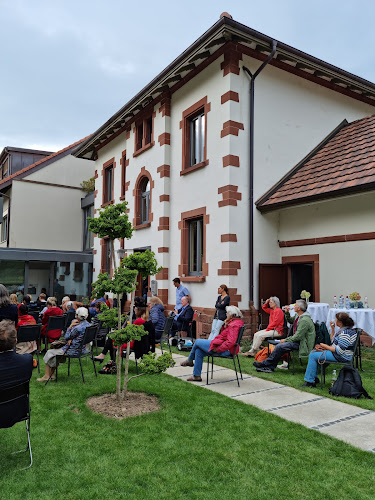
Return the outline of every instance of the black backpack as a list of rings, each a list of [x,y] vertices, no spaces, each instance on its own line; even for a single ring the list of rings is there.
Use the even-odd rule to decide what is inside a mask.
[[[363,395],[367,399],[373,399],[367,392],[363,387],[361,377],[357,369],[351,366],[344,366],[341,370],[337,379],[329,390],[329,393],[335,396],[340,396],[358,399]]]

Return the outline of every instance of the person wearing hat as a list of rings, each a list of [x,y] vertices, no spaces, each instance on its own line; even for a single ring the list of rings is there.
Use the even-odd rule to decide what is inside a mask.
[[[88,311],[85,307],[81,307],[76,310],[76,317],[72,322],[65,334],[65,340],[67,340],[67,344],[61,348],[48,350],[44,357],[45,367],[45,375],[42,377],[37,379],[38,382],[43,382],[49,379],[54,380],[53,374],[58,363],[57,358],[59,356],[63,356],[69,349],[69,354],[78,354],[81,346],[85,331],[90,324],[87,320],[88,315]],[[82,347],[85,349],[86,345]]]

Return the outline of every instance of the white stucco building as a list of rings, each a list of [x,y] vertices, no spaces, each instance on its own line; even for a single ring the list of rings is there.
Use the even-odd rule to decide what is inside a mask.
[[[59,301],[63,295],[69,294],[81,298],[91,295],[92,265],[92,240],[85,224],[85,217],[93,215],[94,196],[86,196],[80,185],[95,175],[92,163],[77,158],[71,154],[82,140],[55,153],[34,151],[17,148],[5,148],[1,155],[0,162],[3,174],[0,180],[0,199],[3,200],[0,251],[0,282],[7,286],[10,292],[17,290],[27,290],[35,300],[43,287],[49,295],[55,295]]]
[[[201,312],[204,334],[208,331],[219,284],[224,283],[230,288],[231,304],[238,304],[248,318],[251,310],[253,327],[257,322],[257,310],[264,293],[279,294],[281,279],[286,292],[281,301],[286,302],[293,299],[292,282],[295,288],[315,280],[312,290],[316,300],[332,301],[333,292],[340,293],[343,282],[334,289],[328,247],[308,249],[309,255],[323,253],[320,266],[300,273],[299,263],[311,264],[299,257],[306,254],[306,248],[280,247],[279,241],[342,233],[346,218],[338,200],[334,202],[337,214],[334,218],[328,202],[322,205],[319,225],[315,223],[307,206],[302,209],[306,215],[301,223],[298,209],[268,210],[266,214],[255,208],[255,203],[345,119],[349,122],[373,114],[375,107],[375,85],[253,30],[235,21],[224,13],[218,21],[76,150],[75,155],[95,162],[96,178],[95,209],[126,199],[130,216],[136,229],[131,240],[125,242],[126,251],[151,248],[164,269],[156,277],[159,297],[171,307],[175,302],[175,291],[172,280],[176,275],[190,289],[193,308]],[[100,271],[109,270],[107,241],[94,238],[94,280]],[[268,274],[269,284],[258,281],[261,264],[277,264],[286,263],[284,275]],[[362,220],[358,232],[371,231],[372,219],[370,215]],[[345,265],[348,250],[336,254],[338,266]],[[250,77],[263,64],[253,83],[254,99],[252,103]],[[371,211],[373,198],[369,195],[366,207]],[[364,283],[355,281],[352,288],[360,288]],[[119,241],[115,249],[124,243]]]

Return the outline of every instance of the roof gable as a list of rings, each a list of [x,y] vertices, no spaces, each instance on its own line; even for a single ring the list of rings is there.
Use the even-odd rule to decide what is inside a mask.
[[[139,113],[143,111],[145,107],[154,106],[165,96],[171,94],[227,50],[232,50],[249,55],[260,60],[265,60],[272,50],[274,39],[250,28],[230,18],[225,15],[200,37],[105,123],[84,143],[77,150],[74,155],[94,160],[98,149],[128,128]],[[298,50],[281,42],[277,42],[277,52],[270,64],[320,85],[375,106],[375,84]]]

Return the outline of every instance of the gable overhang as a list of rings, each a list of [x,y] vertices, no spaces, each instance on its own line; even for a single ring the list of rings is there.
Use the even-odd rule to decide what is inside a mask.
[[[95,132],[75,151],[75,156],[95,161],[98,150],[130,127],[140,112],[147,108],[156,105],[164,96],[169,96],[232,46],[237,50],[256,59],[264,61],[271,52],[274,39],[248,27],[228,17],[223,17],[208,30],[180,55]],[[274,66],[353,98],[371,105],[375,107],[375,84],[368,81],[278,41],[276,54],[270,65]]]

